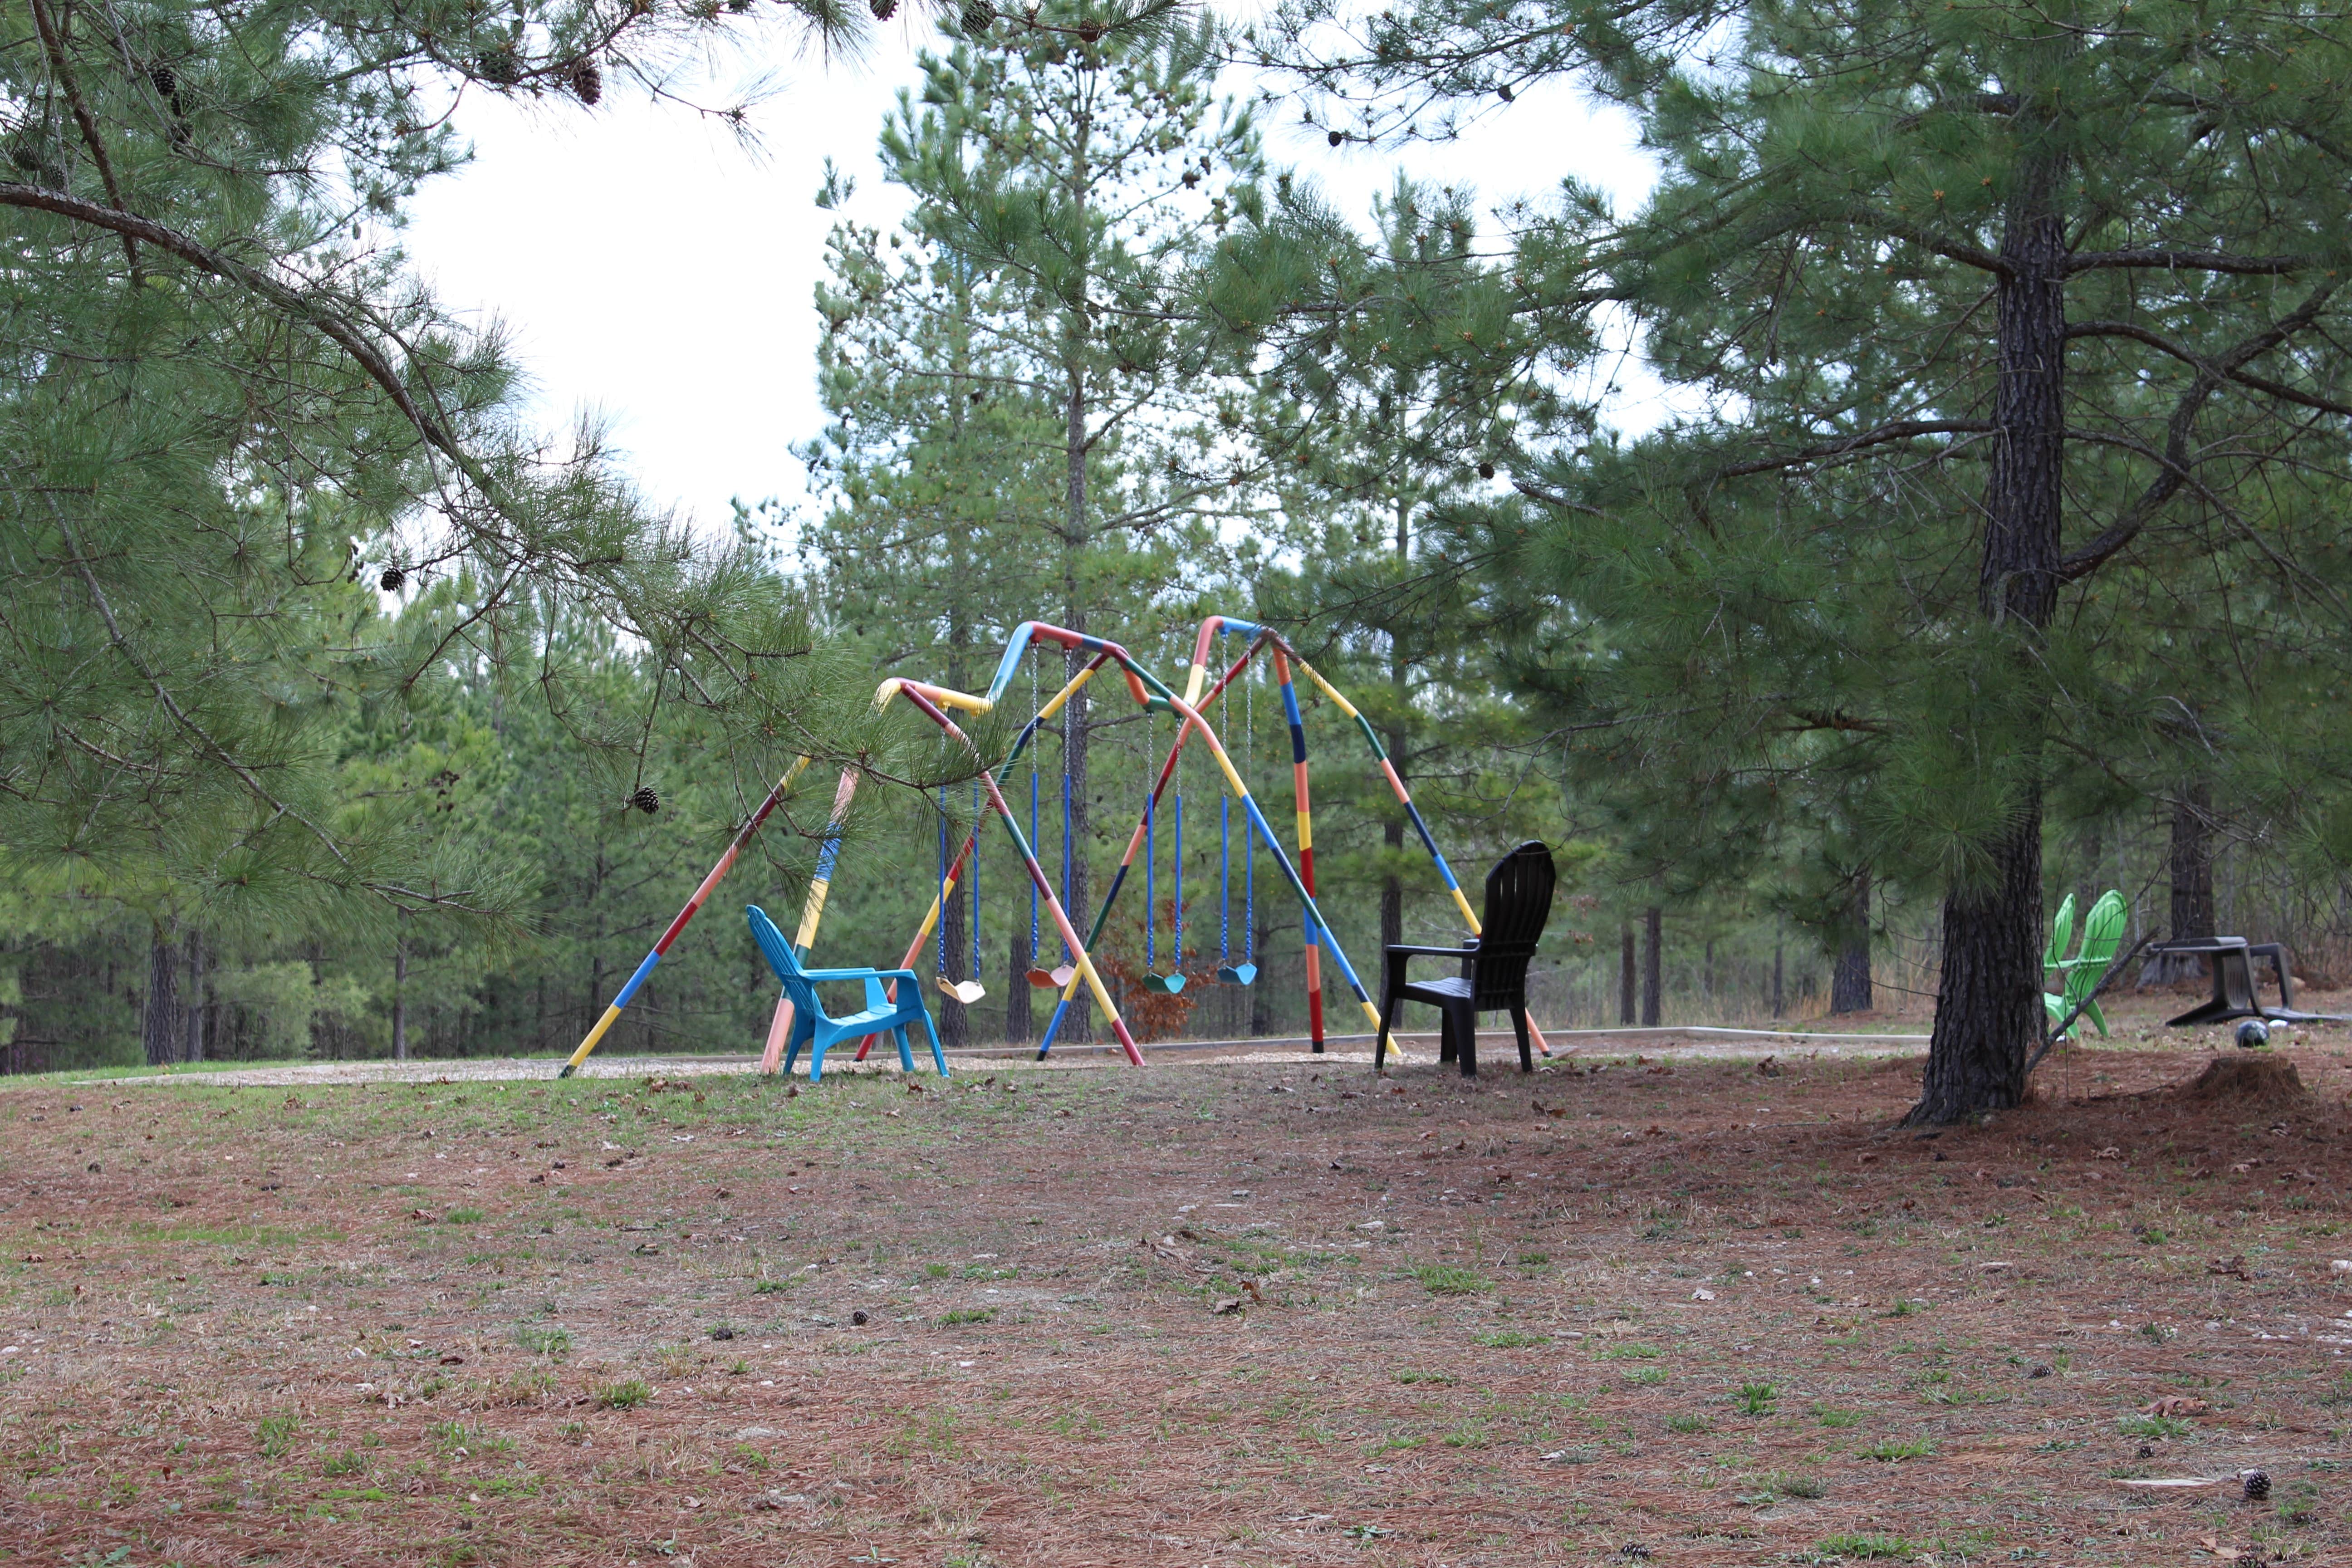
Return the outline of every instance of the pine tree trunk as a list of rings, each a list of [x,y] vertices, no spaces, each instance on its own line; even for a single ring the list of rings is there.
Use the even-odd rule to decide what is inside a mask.
[[[1402,885],[1401,878],[1391,869],[1381,879],[1380,904],[1381,960],[1384,963],[1386,948],[1402,942]],[[1404,824],[1401,819],[1392,819],[1383,825],[1383,844],[1392,854],[1402,849]]]
[[[2063,386],[2065,337],[2063,223],[2056,205],[2063,166],[2047,155],[2030,155],[2018,171],[2018,187],[2004,219],[2001,274],[1995,279],[1998,372],[1979,579],[1979,610],[2022,639],[2036,642],[2054,614],[2062,540],[2064,438]],[[1948,889],[1944,900],[1941,975],[1921,1099],[1906,1118],[1910,1123],[1943,1123],[2022,1102],[2026,1062],[2042,1034],[2042,810],[2038,790],[2028,784],[2008,830],[1980,848],[1990,875]]]
[[[2176,804],[2172,821],[2169,913],[2173,932],[2179,936],[2210,937],[2216,932],[2216,905],[2210,793],[2202,784],[2190,785],[2186,801]]]
[[[1856,874],[1844,922],[1844,933],[1835,958],[1832,979],[1831,1014],[1837,1015],[1869,1012],[1873,1005],[1871,963],[1871,878],[1866,868]]]
[[[1785,1017],[1784,994],[1784,942],[1781,931],[1776,923],[1775,941],[1771,977],[1770,1015],[1776,1020]]]
[[[1662,1001],[1662,910],[1653,906],[1644,912],[1645,936],[1643,979],[1642,1022],[1644,1026],[1656,1026],[1660,1024]]]
[[[1032,988],[1027,980],[1027,972],[1036,963],[1036,947],[1029,926],[1020,920],[1020,911],[1016,906],[1007,946],[1004,1040],[1012,1044],[1026,1043],[1033,1037],[1034,1024],[1032,1005]]]
[[[1381,900],[1381,962],[1384,965],[1386,948],[1402,942],[1402,884],[1393,866],[1402,847],[1405,824],[1401,805],[1393,816],[1383,825],[1383,844],[1389,851],[1390,870],[1382,878]],[[1401,725],[1409,710],[1411,700],[1409,671],[1400,637],[1392,631],[1389,637],[1389,675],[1393,710]],[[1411,505],[1408,498],[1400,495],[1395,500],[1392,548],[1401,571],[1408,570],[1411,552]],[[1392,727],[1383,734],[1383,743],[1402,777],[1404,765],[1405,731]]]
[[[970,952],[966,897],[969,880],[968,875],[949,890],[937,941],[944,950],[944,963],[939,967],[945,978],[951,981],[964,979]],[[936,1007],[938,1028],[943,1047],[963,1047],[970,1040],[969,1010],[961,1000],[937,990],[928,1000]],[[948,853],[951,857],[961,842],[961,833],[950,826]]]
[[[192,1064],[204,1061],[205,1053],[205,956],[200,933],[192,931],[186,942],[188,978],[188,987],[184,1006],[184,1031],[182,1060]]]
[[[1944,933],[1935,1026],[1920,1100],[1906,1118],[1907,1124],[1939,1124],[2022,1102],[2026,1063],[2040,1038],[2045,1015],[2041,997],[2041,816],[2036,809],[2008,837],[1989,848],[2000,868],[1999,880],[1983,889],[1956,890],[1944,900]],[[2030,910],[2030,921],[2016,918],[2020,908]]]
[[[404,991],[407,965],[404,940],[396,940],[394,948],[394,985],[391,1019],[393,1058],[397,1061],[405,1061],[408,1058],[407,1023]]]
[[[1261,973],[1256,983],[1248,987],[1250,1010],[1250,1034],[1255,1037],[1264,1037],[1273,1033],[1274,1026],[1269,1003],[1273,991],[1265,980],[1263,956],[1266,952],[1272,933],[1269,927],[1262,923],[1255,931],[1251,951],[1261,965]]]
[[[935,942],[939,976],[951,982],[966,978],[971,944],[968,919],[968,898],[980,846],[975,842],[973,851],[953,886],[947,889]],[[941,1044],[951,1049],[968,1045],[971,1034],[968,1009],[961,1000],[935,988],[927,1002],[933,1006]],[[950,586],[950,646],[947,678],[950,689],[965,690],[967,676],[961,645],[967,635],[956,587]],[[948,858],[940,869],[942,875],[965,839],[966,831],[950,818],[943,826],[942,852]],[[943,792],[939,804],[944,808],[957,805],[950,793]]]
[[[1087,401],[1084,354],[1085,313],[1083,308],[1066,314],[1066,495],[1063,530],[1064,625],[1071,631],[1087,631],[1087,611],[1082,584],[1084,557],[1088,542],[1087,501]],[[1066,913],[1081,940],[1087,938],[1094,912],[1087,853],[1092,802],[1088,785],[1088,690],[1082,687],[1064,707],[1065,759],[1072,794],[1068,827],[1073,849]],[[1092,1040],[1091,999],[1082,985],[1063,1023],[1059,1037],[1075,1044]],[[1066,655],[1066,680],[1075,679],[1092,656],[1072,649]]]
[[[160,927],[152,937],[148,984],[142,1016],[142,1041],[146,1063],[152,1068],[174,1063],[181,1048],[181,1019],[177,1004],[177,977],[179,959],[176,944],[166,940]]]
[[[1637,977],[1636,941],[1631,922],[1621,923],[1621,954],[1619,984],[1619,1019],[1621,1026],[1633,1026],[1636,1021],[1636,997]]]

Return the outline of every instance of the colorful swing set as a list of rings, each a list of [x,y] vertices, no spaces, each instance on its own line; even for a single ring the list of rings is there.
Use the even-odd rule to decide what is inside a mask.
[[[1199,736],[1221,774],[1218,982],[1246,986],[1256,980],[1255,865],[1260,838],[1300,905],[1312,1049],[1325,1050],[1322,958],[1326,951],[1375,1031],[1380,1015],[1316,903],[1306,736],[1292,670],[1303,671],[1326,700],[1357,723],[1473,935],[1479,923],[1377,735],[1362,716],[1274,629],[1234,617],[1212,616],[1200,626],[1185,691],[1181,697],[1115,642],[1034,621],[1016,626],[985,693],[975,695],[903,678],[883,681],[874,700],[877,711],[901,698],[979,763],[981,755],[950,712],[983,716],[996,711],[1030,654],[1045,645],[1089,658],[1042,707],[1032,672],[1032,714],[1001,763],[976,774],[971,827],[954,852],[944,789],[939,811],[940,862],[934,899],[896,970],[866,972],[880,990],[874,1005],[898,1008],[899,987],[939,930],[938,988],[967,1005],[981,1000],[979,921],[973,920],[973,979],[952,977],[940,921],[947,900],[969,869],[977,894],[977,850],[983,816],[1000,821],[1021,862],[1032,889],[1028,983],[1060,994],[1036,1054],[1044,1058],[1082,990],[1107,1018],[1128,1060],[1141,1066],[1142,1056],[1091,957],[1139,852],[1145,858],[1147,988],[1171,995],[1183,989],[1181,759],[1192,738]],[[1035,855],[1043,792],[1031,745],[1080,689],[1105,667],[1116,667],[1130,698],[1149,714],[1172,713],[1179,724],[1165,761],[1147,793],[1139,820],[1083,940],[1066,907],[1073,870],[1072,780],[1064,770],[1060,897]],[[1205,714],[1268,653],[1291,740],[1297,855],[1287,854]],[[562,1069],[569,1077],[596,1047],[771,813],[791,793],[811,759],[800,756],[750,818]],[[854,766],[840,774],[799,926],[788,947],[795,963],[814,947],[859,774]],[[1159,797],[1171,784],[1171,825],[1176,867],[1174,962],[1159,968],[1153,910]],[[1238,963],[1230,944],[1231,818],[1237,800],[1243,820],[1244,936]],[[794,993],[788,987],[777,1005],[761,1062],[762,1071],[778,1072],[796,1035]],[[1025,835],[1002,788],[1026,753],[1032,758],[1027,831]],[[1048,969],[1037,962],[1041,907],[1061,941],[1064,962]],[[1228,633],[1248,638],[1245,649],[1211,684],[1209,658]],[[1254,747],[1254,683],[1245,682],[1245,731]],[[866,1035],[857,1049],[861,1059],[878,1036]]]

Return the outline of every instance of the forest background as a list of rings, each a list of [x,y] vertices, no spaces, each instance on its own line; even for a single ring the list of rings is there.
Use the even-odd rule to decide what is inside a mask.
[[[2341,802],[2343,369],[2329,279],[2344,242],[2327,47],[2187,6],[2049,21],[2019,6],[1867,7],[1836,22],[1736,7],[1432,6],[1362,18],[1302,5],[1242,32],[1152,5],[950,15],[879,142],[907,220],[833,229],[816,375],[830,420],[799,446],[816,500],[696,531],[650,510],[585,426],[555,441],[520,423],[511,350],[455,321],[403,271],[402,205],[466,155],[448,114],[459,86],[592,109],[737,27],[743,6],[538,6],[468,14],[465,38],[399,17],[161,6],[123,22],[12,5],[4,119],[22,297],[9,347],[14,532],[2,998],[15,1069],[215,1058],[549,1053],[575,1043],[792,754],[867,767],[816,952],[834,963],[896,962],[976,800],[963,757],[866,702],[890,675],[978,688],[1013,624],[1034,617],[1118,639],[1175,684],[1206,613],[1273,623],[1363,709],[1465,882],[1522,837],[1553,844],[1567,881],[1539,964],[1538,1016],[1555,1027],[1929,1012],[1953,932],[1990,899],[2011,933],[2063,893],[2123,888],[2137,937],[2229,930],[2286,940],[2323,985],[2350,962]],[[1666,170],[1656,196],[1623,212],[1561,165],[1493,195],[1405,179],[1355,213],[1268,160],[1262,113],[1375,148],[1431,135],[1555,77],[1628,107]],[[1247,920],[1236,837],[1221,911],[1215,779],[1187,771],[1185,998],[1146,998],[1140,900],[1109,928],[1108,963],[1156,1037],[1294,1034],[1303,1026],[1298,920],[1262,858]],[[790,928],[824,837],[829,784],[804,785],[642,993],[605,1051],[755,1049],[774,994],[739,917],[756,900]],[[1384,941],[1454,939],[1455,918],[1350,723],[1309,698],[1321,902],[1368,983]],[[1040,850],[1058,876],[1066,776],[1074,903],[1105,885],[1173,728],[1097,695],[1037,748]],[[951,1041],[1032,1040],[1031,900],[994,833],[929,960],[987,980],[987,1002],[940,1008]],[[2057,329],[2078,405],[2049,427],[2095,458],[2018,479],[2017,284],[2044,228],[2095,266],[2043,268],[2044,291],[2128,281]],[[1287,821],[1287,739],[1271,687],[1228,698],[1223,732],[1277,825]],[[1612,429],[1598,383],[1629,354],[1689,397],[1657,430]],[[1991,563],[2011,490],[2073,520],[2072,552]],[[1210,985],[1221,932],[1264,966],[1249,989]],[[2063,100],[2069,89],[2143,105],[2130,127]],[[1172,941],[1171,847],[1162,843],[1155,945]],[[1234,96],[1237,64],[1290,85],[1273,103]],[[1034,656],[1013,694],[1055,689],[1063,660]],[[1775,156],[1834,177],[1761,181]]]

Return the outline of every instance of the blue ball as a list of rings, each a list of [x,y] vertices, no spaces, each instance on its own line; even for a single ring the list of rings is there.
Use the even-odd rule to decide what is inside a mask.
[[[2266,1047],[2269,1042],[2269,1028],[2265,1020],[2248,1017],[2238,1024],[2235,1030],[2235,1042],[2240,1047],[2250,1049]]]

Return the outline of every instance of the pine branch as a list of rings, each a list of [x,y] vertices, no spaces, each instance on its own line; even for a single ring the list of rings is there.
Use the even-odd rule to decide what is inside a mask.
[[[2242,531],[2252,533],[2231,508],[2193,476],[2188,446],[2199,414],[2216,390],[2250,361],[2281,344],[2314,321],[2337,285],[2330,282],[2315,290],[2296,310],[2205,364],[2184,392],[2168,423],[2166,446],[2161,454],[2140,441],[2094,433],[2068,431],[2068,439],[2086,439],[2126,447],[2160,463],[2162,470],[2120,521],[2085,545],[2061,558],[2056,574],[2060,582],[2074,582],[2094,572],[2135,540],[2149,520],[2185,484],[2194,488]]]
[[[2241,370],[2222,370],[2211,361],[2143,327],[2129,322],[2097,321],[2069,324],[2067,338],[2119,337],[2139,342],[2209,374],[2233,381],[2285,401],[2352,419],[2352,405],[2305,393],[2286,384]]]
[[[1851,454],[1872,447],[1937,434],[1992,434],[1998,427],[1990,420],[1910,420],[1891,422],[1846,439],[1778,458],[1755,460],[1717,471],[1713,478],[1720,479],[1788,468]]]
[[[1569,510],[1598,518],[1607,518],[1610,514],[1600,509],[1542,488],[1528,481],[1514,479],[1511,487],[1518,493],[1557,510]]]
[[[2319,258],[2309,256],[2245,257],[2219,252],[2151,248],[2080,253],[2067,259],[2067,274],[2106,268],[2146,268],[2203,271],[2248,276],[2285,276],[2320,265]]]
[[[0,205],[42,211],[133,239],[142,239],[206,273],[251,291],[339,345],[387,395],[425,441],[449,459],[501,510],[509,510],[499,488],[449,429],[437,410],[428,412],[411,392],[384,353],[358,328],[310,296],[160,223],[110,206],[84,201],[67,193],[19,183],[0,181]]]

